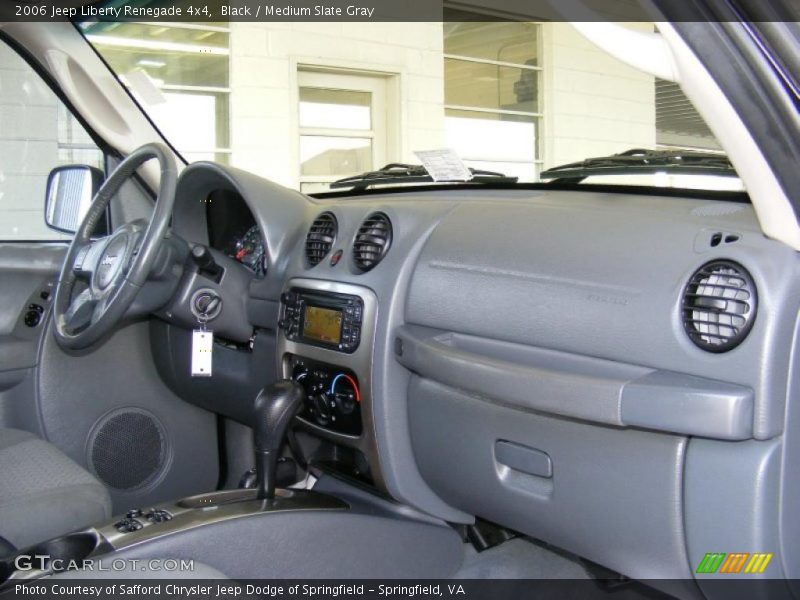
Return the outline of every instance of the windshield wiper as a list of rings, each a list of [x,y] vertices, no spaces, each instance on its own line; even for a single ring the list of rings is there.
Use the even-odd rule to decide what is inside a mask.
[[[540,179],[549,180],[553,183],[578,183],[591,176],[609,175],[651,174],[661,172],[675,172],[683,174],[727,176],[736,177],[736,172],[726,155],[708,152],[673,150],[660,151],[640,149],[633,149],[622,153],[605,157],[591,158],[581,161],[559,166],[543,171],[540,175]]]
[[[421,165],[414,165],[399,163],[391,163],[377,170],[337,180],[330,184],[330,189],[351,188],[355,191],[364,190],[371,186],[386,185],[400,185],[421,183],[498,184],[513,184],[518,181],[518,177],[512,177],[496,172],[470,168],[473,177],[470,181],[435,182],[426,169]]]

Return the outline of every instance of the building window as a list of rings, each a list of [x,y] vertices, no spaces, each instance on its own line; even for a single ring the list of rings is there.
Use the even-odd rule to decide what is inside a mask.
[[[142,105],[166,138],[174,143],[186,161],[207,160],[228,163],[230,156],[230,101],[229,28],[220,26],[185,23],[171,23],[167,25],[132,22],[89,22],[80,24],[86,36]]]
[[[540,24],[525,22],[462,22],[444,22],[445,132],[446,145],[456,150],[469,166],[516,175],[522,180],[535,180],[541,163],[542,73],[540,62]]]
[[[104,170],[104,156],[102,151],[98,148],[89,134],[62,102],[57,101],[58,152],[58,162],[63,165],[72,164],[90,165]]]
[[[680,148],[721,151],[721,147],[703,119],[683,92],[678,84],[657,78],[655,82],[656,122],[656,141],[658,146],[664,148]]]
[[[331,182],[341,178],[382,167],[387,161],[387,135],[386,78],[380,76],[304,70],[298,73],[298,101],[300,188],[305,194],[328,190]]]

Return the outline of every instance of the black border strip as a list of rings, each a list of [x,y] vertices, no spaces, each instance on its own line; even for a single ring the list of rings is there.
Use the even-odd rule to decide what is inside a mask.
[[[0,3],[0,21],[39,21],[100,19],[105,21],[202,22],[410,22],[473,21],[476,13],[482,15],[482,20],[596,21],[635,22],[658,20],[652,13],[650,4],[643,0],[582,0],[578,2],[559,0],[405,0],[401,2],[393,0],[82,0],[13,0]],[[759,14],[771,21],[798,20],[798,10],[792,4],[792,0],[745,0],[760,5]],[[709,13],[691,15],[686,18],[696,21],[738,21],[741,17],[727,10],[730,0],[705,0],[714,7]],[[661,0],[660,4],[673,10],[685,0]]]

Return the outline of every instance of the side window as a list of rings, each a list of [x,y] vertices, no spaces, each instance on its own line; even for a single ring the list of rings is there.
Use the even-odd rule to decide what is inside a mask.
[[[70,237],[47,227],[44,220],[44,204],[46,183],[49,172],[56,166],[68,164],[83,164],[103,168],[104,155],[81,125],[30,65],[5,43],[0,41],[0,241],[45,240],[58,240]]]

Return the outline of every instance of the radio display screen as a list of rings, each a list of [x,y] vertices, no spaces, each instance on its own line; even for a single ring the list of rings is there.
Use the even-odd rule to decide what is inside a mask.
[[[314,306],[306,306],[304,313],[303,328],[303,337],[312,340],[329,344],[339,345],[341,339],[342,322],[343,318],[342,311]]]

